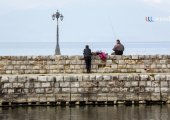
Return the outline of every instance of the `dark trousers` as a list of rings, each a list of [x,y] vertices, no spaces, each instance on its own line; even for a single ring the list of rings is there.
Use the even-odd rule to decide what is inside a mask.
[[[87,68],[87,73],[90,73],[91,71],[91,57],[85,57],[84,60],[85,58],[86,70]]]
[[[116,50],[115,53],[117,55],[123,55],[123,51],[120,51]]]

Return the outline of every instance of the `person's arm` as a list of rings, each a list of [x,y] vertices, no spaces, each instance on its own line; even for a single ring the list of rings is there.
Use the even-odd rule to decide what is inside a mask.
[[[85,48],[83,51],[83,55],[85,55]]]
[[[112,50],[115,51],[116,49],[116,44]]]
[[[91,48],[90,50],[90,55],[92,55]]]

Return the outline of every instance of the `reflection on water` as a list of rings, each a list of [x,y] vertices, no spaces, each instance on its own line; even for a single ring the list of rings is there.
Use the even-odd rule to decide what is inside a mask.
[[[128,106],[121,105],[117,106],[87,106],[81,107],[77,106],[73,107],[58,107],[60,106],[54,107],[28,107],[0,108],[0,120],[170,120],[170,105],[159,105],[147,106],[143,105],[135,106]]]

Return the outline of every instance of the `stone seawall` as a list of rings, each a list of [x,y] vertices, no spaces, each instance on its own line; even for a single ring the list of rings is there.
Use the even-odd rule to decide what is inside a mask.
[[[139,74],[133,73],[135,74],[71,74],[49,75],[1,75],[0,80],[0,101],[1,105],[8,104],[10,105],[15,103],[26,104],[38,104],[45,103],[49,104],[50,103],[59,104],[63,102],[67,103],[68,102],[80,102],[78,103],[85,102],[83,103],[98,102],[117,103],[121,102],[132,101],[141,103],[145,103],[147,101],[162,101],[170,103],[170,74]]]
[[[170,103],[170,55],[135,55],[133,56],[130,55],[126,56],[108,56],[107,61],[101,61],[99,57],[95,56],[92,57],[92,74],[83,74],[86,72],[84,62],[83,56],[0,56],[0,105],[23,104],[51,104],[58,104],[74,102],[89,104],[90,103],[102,102],[107,103],[117,103],[130,101],[131,102],[145,103],[149,101],[163,102]]]
[[[72,73],[84,73],[85,71],[85,67],[84,63],[83,56],[0,56],[0,74],[51,74]],[[92,72],[95,73],[170,73],[170,55],[136,55],[130,56],[132,55],[128,55],[126,56],[108,56],[107,60],[105,62],[101,61],[99,57],[93,56],[92,59]]]

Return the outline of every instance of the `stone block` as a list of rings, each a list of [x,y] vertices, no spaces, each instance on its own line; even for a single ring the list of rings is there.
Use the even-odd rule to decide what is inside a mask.
[[[109,65],[113,64],[112,63],[112,60],[106,60],[106,64]]]
[[[12,74],[12,71],[10,70],[6,70],[6,74]]]
[[[24,70],[27,69],[26,65],[22,65],[21,64],[20,69]]]
[[[35,91],[37,94],[44,94],[45,92],[44,88],[36,88]]]
[[[9,82],[18,82],[18,76],[10,76],[9,78]]]
[[[70,94],[57,94],[56,97],[56,101],[65,101],[66,102],[72,100],[70,98]]]
[[[18,82],[23,83],[27,81],[27,76],[18,76]]]
[[[170,75],[166,75],[166,80],[170,80]]]
[[[13,83],[13,88],[24,88],[24,83]]]
[[[126,82],[127,78],[127,75],[119,75],[119,80],[125,80]]]
[[[55,94],[58,93],[62,92],[62,89],[60,88],[54,88],[54,92]]]
[[[155,87],[155,91],[153,92],[157,93],[160,93],[161,91],[160,87]]]
[[[59,85],[61,87],[71,88],[70,87],[70,82],[60,82]]]
[[[108,101],[117,101],[117,94],[115,93],[110,93],[106,95],[108,96],[107,97]]]
[[[38,81],[43,82],[47,82],[47,76],[38,76]]]
[[[80,65],[75,65],[75,69],[79,69],[77,70],[81,69],[81,66]]]
[[[146,87],[145,90],[147,92],[154,92],[154,88],[150,87]]]
[[[79,82],[71,82],[71,87],[80,87]]]
[[[127,75],[127,79],[128,81],[132,81],[135,80],[133,75]]]
[[[45,92],[46,94],[50,94],[54,93],[54,89],[52,88],[45,88]]]
[[[132,59],[135,59],[133,60],[139,59],[139,56],[137,55],[132,55]]]
[[[71,90],[71,94],[74,94],[78,92],[77,88],[71,88],[70,92]]]
[[[102,81],[103,80],[103,76],[101,75],[96,75],[96,80],[98,81]]]
[[[102,88],[102,93],[108,93],[109,92],[109,88]]]
[[[32,96],[28,95],[27,100],[29,102],[39,102],[39,96],[38,95],[36,96]]]
[[[14,89],[8,89],[8,94],[13,94],[14,93]]]
[[[61,74],[60,76],[56,76],[56,80],[57,82],[61,82],[64,81],[64,78]]]
[[[126,100],[129,101],[138,101],[139,99],[139,95],[138,95],[134,93],[126,93]]]
[[[131,82],[127,81],[125,83],[125,87],[131,87]]]
[[[167,101],[169,96],[168,97],[168,93],[161,93],[161,100],[163,101]]]
[[[92,81],[96,80],[96,75],[90,75],[90,80]]]
[[[152,81],[152,86],[155,87],[159,87],[160,85],[160,81]]]
[[[154,101],[160,101],[161,99],[160,93],[151,93],[151,100]]]
[[[126,100],[126,93],[117,93],[117,100],[123,101]]]
[[[56,81],[56,77],[54,76],[48,76],[47,79],[47,81],[51,82],[55,82]]]
[[[59,86],[59,82],[54,83],[56,82],[54,82],[52,85],[53,87],[58,88]]]
[[[123,73],[127,73],[129,71],[126,69],[121,69],[120,72]]]
[[[128,93],[128,88],[124,88],[120,87],[120,92],[126,93],[127,91]]]
[[[169,91],[168,87],[161,87],[161,93],[167,93]]]
[[[149,78],[149,76],[147,75],[140,75],[140,79],[143,80],[148,80]]]
[[[166,81],[162,81],[160,82],[161,86],[162,87],[168,87],[168,82]]]
[[[152,86],[152,82],[150,81],[146,81],[146,85],[147,87],[151,87]]]
[[[35,88],[40,88],[41,87],[41,83],[39,82],[35,82],[34,85]],[[28,88],[27,86],[26,88]]]
[[[139,81],[139,86],[141,86],[145,87],[146,85],[146,81]]]
[[[40,85],[43,87],[51,87],[51,86],[50,82],[44,82]]]
[[[114,87],[116,88],[110,88],[110,92],[112,93],[116,93],[120,92],[120,88],[116,87],[118,88]]]
[[[149,102],[151,99],[151,94],[149,93],[139,93],[139,100],[142,101],[148,100]]]
[[[166,64],[167,60],[160,60],[160,64]]]
[[[112,76],[108,75],[104,75],[103,78],[103,80],[109,81],[112,80]]]
[[[20,97],[13,99],[13,103],[14,102],[22,103],[27,102],[27,97],[25,96],[21,97]]]
[[[3,88],[12,88],[12,83],[4,83]]]
[[[107,94],[98,94],[97,97],[97,101],[107,101]]]
[[[50,96],[52,97],[46,97],[48,103],[49,102],[55,102],[56,101],[56,97],[54,96]]]
[[[80,93],[84,93],[84,88],[77,88],[77,92]]]
[[[132,81],[131,84],[132,87],[136,87],[139,86],[139,82],[137,81]]]
[[[8,76],[2,76],[1,81],[3,83],[8,83],[9,81],[9,80]]]
[[[71,77],[69,76],[64,76],[64,81],[65,81],[69,82]]]
[[[71,94],[71,101],[84,101],[83,98],[84,97],[80,94]]]
[[[47,100],[46,96],[40,96],[39,98],[39,102],[47,102]]]
[[[97,95],[95,94],[83,94],[83,97],[84,101],[97,101]]]
[[[113,64],[112,66],[111,64],[111,68],[117,69],[118,67],[118,65],[117,64]]]
[[[83,75],[83,81],[89,81],[90,79],[89,75]]]

